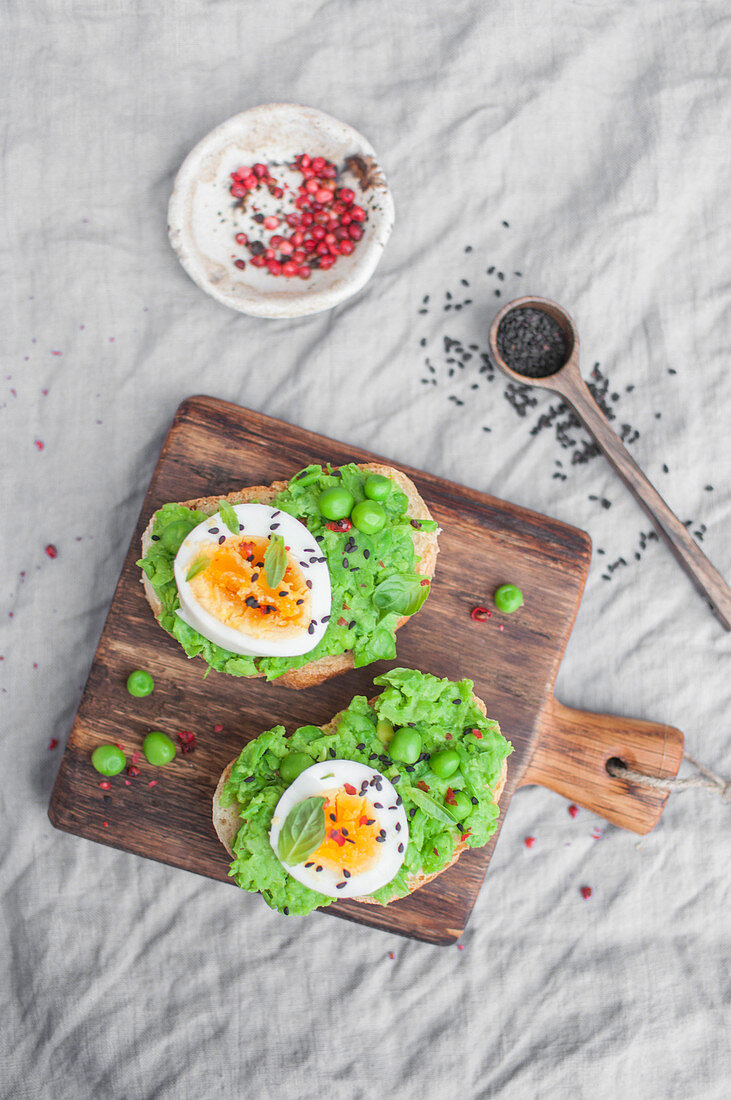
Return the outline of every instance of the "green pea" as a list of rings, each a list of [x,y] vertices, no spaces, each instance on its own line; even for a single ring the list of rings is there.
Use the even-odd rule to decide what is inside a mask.
[[[369,475],[366,480],[364,486],[365,495],[368,499],[376,501],[384,501],[389,495],[392,488],[392,484],[391,479],[383,475]]]
[[[311,766],[314,762],[312,758],[306,754],[302,753],[291,753],[282,758],[279,765],[279,773],[283,781],[287,783],[291,783],[307,768]]]
[[[494,601],[497,609],[505,613],[511,613],[517,610],[523,603],[523,595],[520,589],[516,586],[512,584],[505,584],[498,587],[494,594]]]
[[[445,749],[431,755],[429,763],[431,769],[437,777],[445,779],[449,777],[456,772],[460,764],[460,757],[457,751],[453,749]]]
[[[390,744],[394,734],[393,724],[387,718],[379,718],[377,724],[376,731],[376,735],[379,741],[385,746]]]
[[[154,680],[151,674],[144,670],[138,669],[131,672],[128,677],[126,686],[128,691],[132,696],[141,698],[150,695],[154,689]]]
[[[322,515],[328,520],[337,521],[348,517],[353,509],[354,499],[351,493],[345,488],[341,486],[332,486],[321,493],[318,499],[318,507]]]
[[[149,763],[156,766],[163,766],[171,762],[176,754],[176,747],[172,740],[165,734],[159,731],[150,731],[143,740],[143,751],[146,758]]]
[[[96,771],[105,776],[111,777],[120,773],[125,767],[126,759],[123,751],[113,744],[103,744],[94,749],[91,755],[91,762]]]
[[[395,732],[389,744],[389,754],[392,759],[410,765],[416,763],[421,753],[422,741],[420,734],[411,727],[402,727]]]
[[[172,554],[177,554],[179,547],[195,525],[188,521],[181,519],[173,522],[166,526],[161,537],[161,541],[164,548]]]
[[[462,821],[471,814],[474,807],[469,797],[463,791],[456,791],[454,794],[454,801],[450,804],[445,804],[450,813],[454,816],[456,821]]]
[[[350,516],[352,523],[358,530],[365,534],[374,534],[378,532],[386,525],[386,512],[382,505],[375,501],[366,500],[355,505]]]

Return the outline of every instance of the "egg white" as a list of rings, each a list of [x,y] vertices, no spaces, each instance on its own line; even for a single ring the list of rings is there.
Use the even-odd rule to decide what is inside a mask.
[[[192,530],[182,542],[174,561],[174,572],[180,603],[177,613],[183,621],[212,642],[234,653],[251,656],[295,656],[305,654],[313,650],[325,633],[331,610],[331,589],[329,569],[318,544],[305,525],[287,513],[262,504],[239,504],[233,506],[239,522],[242,537],[265,538],[274,533],[282,535],[291,555],[300,565],[306,578],[312,582],[311,599],[313,632],[309,634],[306,623],[301,632],[284,639],[255,638],[220,621],[198,602],[186,577],[203,544],[218,545],[222,536],[229,538],[232,534],[217,512]]]
[[[364,794],[372,806],[378,803],[373,812],[380,829],[385,830],[386,840],[378,846],[378,858],[366,871],[352,874],[338,890],[337,884],[344,882],[344,877],[325,865],[320,873],[313,867],[304,867],[310,858],[294,866],[280,860],[286,871],[305,886],[333,898],[358,897],[368,895],[390,882],[400,870],[404,860],[409,838],[407,817],[395,787],[376,769],[351,760],[327,760],[303,771],[284,793],[276,806],[270,830],[270,843],[278,859],[278,841],[282,826],[291,810],[299,803],[310,797],[320,796],[349,782],[360,793],[363,783],[368,784]],[[347,866],[347,845],[343,848],[344,866]]]

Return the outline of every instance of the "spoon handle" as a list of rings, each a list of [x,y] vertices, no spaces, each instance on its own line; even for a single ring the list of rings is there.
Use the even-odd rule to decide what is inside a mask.
[[[605,455],[637,500],[649,515],[658,532],[665,540],[700,592],[705,596],[726,630],[731,630],[731,588],[700,549],[687,530],[644,474],[610,426],[580,375],[577,371],[565,372],[556,388],[571,405]]]

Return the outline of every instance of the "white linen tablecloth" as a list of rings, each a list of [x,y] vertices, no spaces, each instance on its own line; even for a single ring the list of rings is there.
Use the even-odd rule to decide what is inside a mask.
[[[479,370],[494,309],[523,292],[555,297],[571,310],[581,334],[585,377],[593,370],[633,454],[721,571],[730,575],[728,319],[728,5],[719,0],[391,2],[268,3],[228,0],[129,5],[98,0],[2,4],[3,362],[0,402],[3,520],[1,638],[0,1091],[5,1098],[313,1098],[335,1091],[353,1097],[719,1098],[729,1096],[729,806],[704,791],[672,795],[659,827],[644,840],[611,827],[544,790],[523,790],[514,800],[461,950],[423,945],[321,916],[287,921],[257,897],[54,831],[45,816],[52,782],[144,493],[173,410],[191,392],[208,392],[357,444],[584,527],[596,548],[586,591],[556,690],[569,705],[668,721],[684,730],[691,754],[729,774],[729,640],[622,484],[546,393],[516,393]],[[375,277],[361,294],[328,314],[286,323],[245,318],[214,303],[187,278],[166,241],[166,206],[175,172],[188,150],[214,125],[246,107],[269,101],[300,101],[326,110],[365,132],[385,165],[397,207],[397,226]],[[475,359],[451,377],[447,339],[476,344]]]

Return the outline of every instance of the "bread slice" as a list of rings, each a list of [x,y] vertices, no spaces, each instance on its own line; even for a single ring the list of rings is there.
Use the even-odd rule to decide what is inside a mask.
[[[298,689],[314,686],[354,667],[353,651],[347,651],[339,655],[322,657],[277,678],[276,684]],[[268,504],[272,503],[278,494],[288,487],[288,482],[282,481],[266,486],[245,487],[222,498],[220,495],[181,502],[184,506],[212,515],[218,510],[219,500],[224,499],[233,504],[247,503],[253,501]],[[359,464],[359,469],[370,474],[379,474],[389,477],[408,498],[408,517],[416,520],[433,520],[432,515],[413,482],[398,469],[378,463]],[[434,575],[438,550],[437,532],[425,532],[414,529],[413,538],[416,554],[420,558],[414,570],[430,580]],[[149,579],[142,572],[142,582],[147,600],[159,622],[162,611],[162,605]],[[151,545],[155,514],[153,514],[142,536],[142,556],[145,556]],[[397,630],[407,622],[409,617],[402,617],[397,625]]]
[[[220,801],[222,793],[237,758],[227,765],[220,777],[213,798],[212,820],[217,835],[229,854],[233,858],[233,843],[242,821],[236,806],[221,806]],[[407,883],[410,893],[432,881],[456,862],[462,853],[468,846],[466,841],[459,840],[450,863],[440,870],[429,874],[408,875]],[[507,759],[503,765],[493,796],[493,802],[498,805],[507,777]],[[324,733],[335,733],[342,713],[337,713],[322,729]],[[364,896],[351,899],[361,903],[385,905],[396,899],[396,896],[385,903],[370,896]],[[486,707],[482,700],[473,695],[473,701],[486,716]]]

